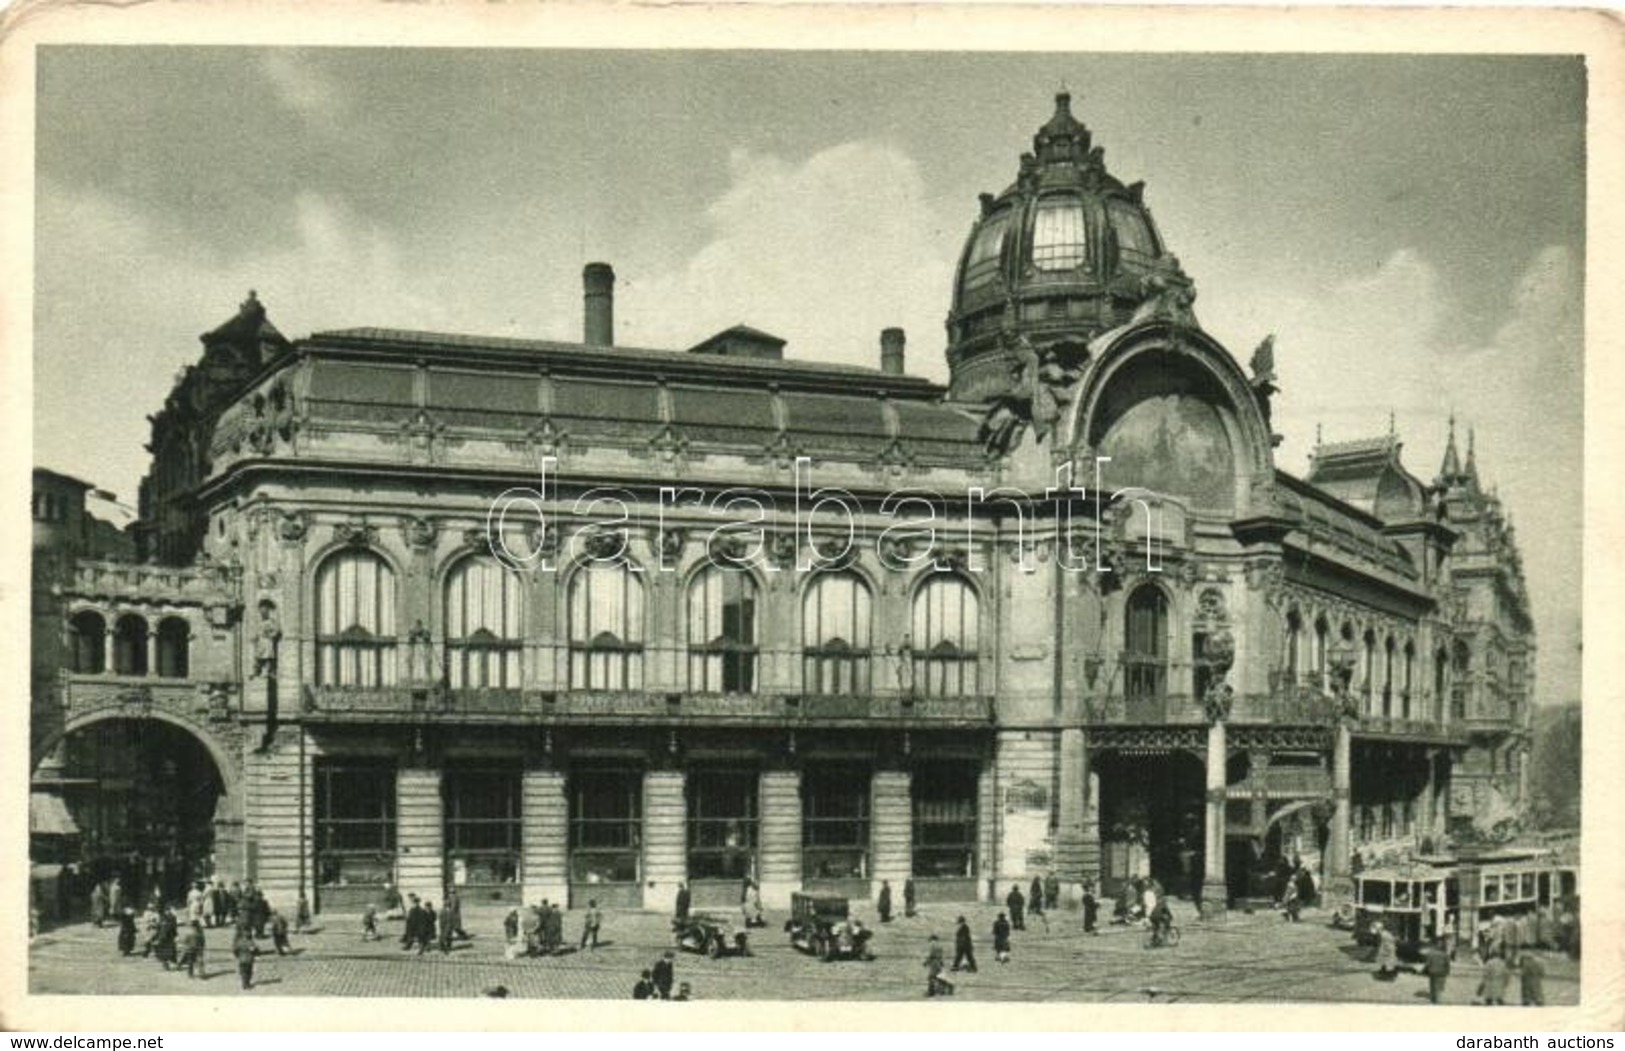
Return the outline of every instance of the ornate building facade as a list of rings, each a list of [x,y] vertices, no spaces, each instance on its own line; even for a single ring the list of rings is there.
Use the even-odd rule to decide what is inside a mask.
[[[251,294],[152,419],[153,467],[141,490],[138,561],[37,558],[34,757],[82,775],[146,761],[153,733],[192,741],[168,776],[188,803],[152,829],[112,831],[97,857],[148,856],[168,834],[168,878],[209,870],[341,912],[376,898],[386,881],[433,897],[454,883],[468,901],[557,900],[666,908],[680,880],[702,901],[736,902],[741,878],[757,878],[770,905],[803,887],[864,896],[912,877],[922,900],[973,900],[1052,871],[1070,888],[1146,873],[1211,907],[1265,893],[1279,858],[1301,857],[1336,895],[1361,859],[1445,847],[1501,806],[1515,820],[1532,693],[1532,630],[1511,526],[1454,444],[1432,486],[1403,468],[1397,437],[1318,447],[1303,479],[1275,465],[1269,341],[1246,369],[1196,321],[1193,284],[1163,244],[1138,185],[1114,179],[1064,94],[1004,193],[983,197],[951,289],[947,388],[907,375],[902,331],[881,333],[874,370],[786,360],[781,339],[740,325],[683,352],[615,344],[612,270],[594,263],[585,272],[583,342],[574,344],[354,328],[287,341]]]

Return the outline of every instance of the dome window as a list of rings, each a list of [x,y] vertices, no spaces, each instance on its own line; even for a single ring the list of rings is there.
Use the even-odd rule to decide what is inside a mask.
[[[1032,262],[1039,270],[1075,270],[1085,262],[1087,248],[1083,209],[1080,203],[1073,201],[1041,202],[1034,211]]]
[[[990,283],[997,276],[1007,225],[1007,214],[986,221],[978,230],[972,241],[969,253],[966,258],[963,285],[967,289],[978,288]]]
[[[1117,238],[1119,249],[1124,255],[1154,258],[1159,254],[1157,242],[1149,224],[1142,212],[1131,203],[1111,198],[1107,203],[1108,216]]]

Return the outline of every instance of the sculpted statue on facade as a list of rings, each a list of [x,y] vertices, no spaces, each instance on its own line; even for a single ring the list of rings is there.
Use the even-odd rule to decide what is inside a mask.
[[[255,658],[254,677],[274,677],[277,671],[278,645],[282,635],[279,615],[275,603],[267,599],[259,602],[259,620],[255,637]]]
[[[1024,333],[1014,337],[1009,343],[1016,359],[1012,369],[1014,379],[1010,391],[999,396],[987,413],[979,431],[979,438],[990,452],[1003,456],[1016,448],[1029,426],[1039,441],[1047,439],[1074,397],[1074,390],[1079,374],[1076,368],[1064,362],[1052,347],[1039,352]]]

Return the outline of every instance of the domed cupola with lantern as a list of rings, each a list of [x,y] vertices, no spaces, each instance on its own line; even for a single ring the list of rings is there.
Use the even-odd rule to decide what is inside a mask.
[[[947,327],[952,399],[982,403],[1011,390],[1020,364],[1020,336],[1042,356],[1068,366],[1082,363],[1093,336],[1128,322],[1146,299],[1174,289],[1190,295],[1191,284],[1174,256],[1167,253],[1143,199],[1143,182],[1125,185],[1105,171],[1102,148],[1093,146],[1091,132],[1071,114],[1069,93],[1058,93],[1054,115],[1035,133],[1032,152],[1022,155],[1015,183],[998,196],[982,194],[981,211],[961,255]]]

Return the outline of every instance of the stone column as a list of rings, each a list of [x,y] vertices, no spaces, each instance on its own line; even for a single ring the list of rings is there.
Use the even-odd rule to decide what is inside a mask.
[[[1224,720],[1219,718],[1211,721],[1208,730],[1206,761],[1206,814],[1204,840],[1204,868],[1201,901],[1202,916],[1210,920],[1222,919],[1227,912],[1228,900],[1225,865],[1227,735]]]
[[[545,899],[551,902],[565,902],[568,898],[567,848],[568,838],[568,805],[565,774],[551,767],[525,770],[522,780],[522,846],[521,869],[524,902],[532,903]]]
[[[759,786],[760,814],[758,875],[764,906],[775,909],[789,908],[791,894],[802,886],[802,827],[801,774],[796,769],[770,770],[761,773]]]
[[[686,815],[685,776],[681,770],[649,770],[644,776],[644,907],[658,911],[669,911],[673,908],[678,884],[686,879]]]
[[[158,674],[158,640],[157,623],[150,625],[146,639],[146,676],[155,678]]]
[[[425,900],[439,902],[444,888],[443,813],[440,770],[434,768],[404,767],[398,772],[397,799],[398,885],[403,894],[415,893]]]
[[[1332,770],[1334,808],[1330,825],[1326,872],[1322,892],[1327,904],[1333,907],[1352,898],[1353,886],[1350,870],[1350,771],[1351,733],[1347,720],[1339,719],[1335,728]]]
[[[891,881],[895,899],[900,903],[903,883],[911,873],[912,833],[911,774],[905,770],[877,770],[872,777],[872,815],[871,902],[876,897],[882,880]]]
[[[1087,767],[1083,729],[1069,728],[1060,732],[1058,823],[1055,862],[1056,875],[1063,885],[1063,897],[1068,901],[1078,900],[1085,869],[1085,817],[1087,789]]]

